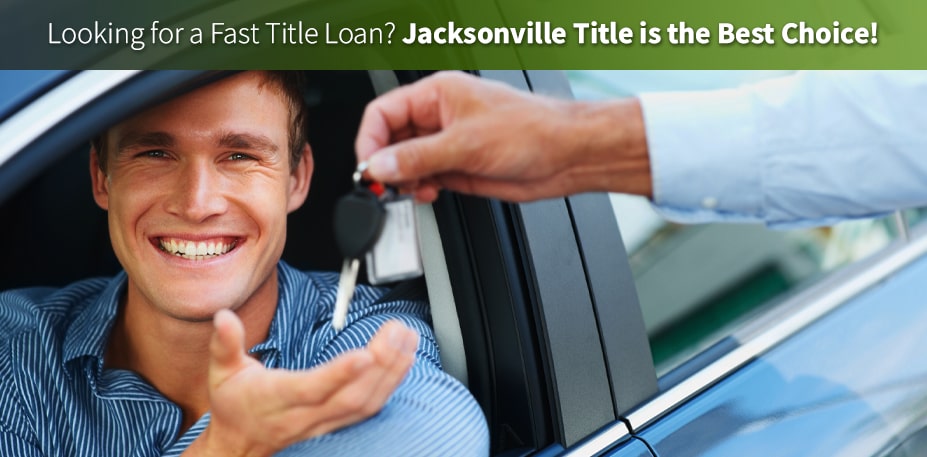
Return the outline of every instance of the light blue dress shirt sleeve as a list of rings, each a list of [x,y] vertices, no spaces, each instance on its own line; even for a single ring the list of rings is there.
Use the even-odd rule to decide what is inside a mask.
[[[927,206],[927,72],[912,71],[884,72],[849,71],[806,72],[728,90],[645,94],[640,96],[651,158],[655,208],[668,219],[684,223],[721,222],[759,222],[778,227],[828,225],[844,219],[873,217],[901,208]]]

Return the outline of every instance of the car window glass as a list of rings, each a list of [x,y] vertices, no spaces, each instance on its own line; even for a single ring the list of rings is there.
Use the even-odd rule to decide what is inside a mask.
[[[611,201],[629,257],[658,375],[662,375],[731,333],[736,327],[788,295],[817,281],[827,273],[862,259],[884,247],[898,236],[896,216],[843,222],[833,226],[790,230],[775,230],[754,224],[720,224],[682,225],[671,223],[660,216],[645,198],[612,193]],[[649,91],[712,89],[730,87],[788,73],[780,71],[570,71],[568,75],[575,98],[589,100],[623,97]],[[927,219],[927,210],[911,210],[903,214],[911,226]]]

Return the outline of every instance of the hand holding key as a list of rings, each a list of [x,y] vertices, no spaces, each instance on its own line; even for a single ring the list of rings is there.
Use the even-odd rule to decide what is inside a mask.
[[[434,201],[441,189],[513,201],[529,201],[590,191],[604,191],[630,193],[653,197],[653,186],[643,113],[637,99],[629,98],[595,102],[572,102],[522,92],[505,85],[457,72],[440,72],[414,83],[391,90],[367,105],[354,146],[359,161],[369,161],[368,175],[373,179],[402,188],[424,202]]]

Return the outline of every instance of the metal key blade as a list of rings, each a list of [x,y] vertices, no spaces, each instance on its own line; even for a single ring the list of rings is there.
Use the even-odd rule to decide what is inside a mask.
[[[339,281],[332,323],[333,328],[337,331],[341,331],[344,327],[346,322],[346,317],[350,302],[353,296],[360,262],[359,259],[349,259],[344,261]]]

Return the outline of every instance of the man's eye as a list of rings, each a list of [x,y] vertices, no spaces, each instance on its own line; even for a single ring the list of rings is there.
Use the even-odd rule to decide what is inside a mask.
[[[250,160],[254,160],[254,157],[243,153],[234,153],[230,154],[228,159],[233,161]]]
[[[137,154],[136,157],[143,158],[164,158],[168,157],[167,153],[162,150],[147,150],[149,151],[144,151]]]

